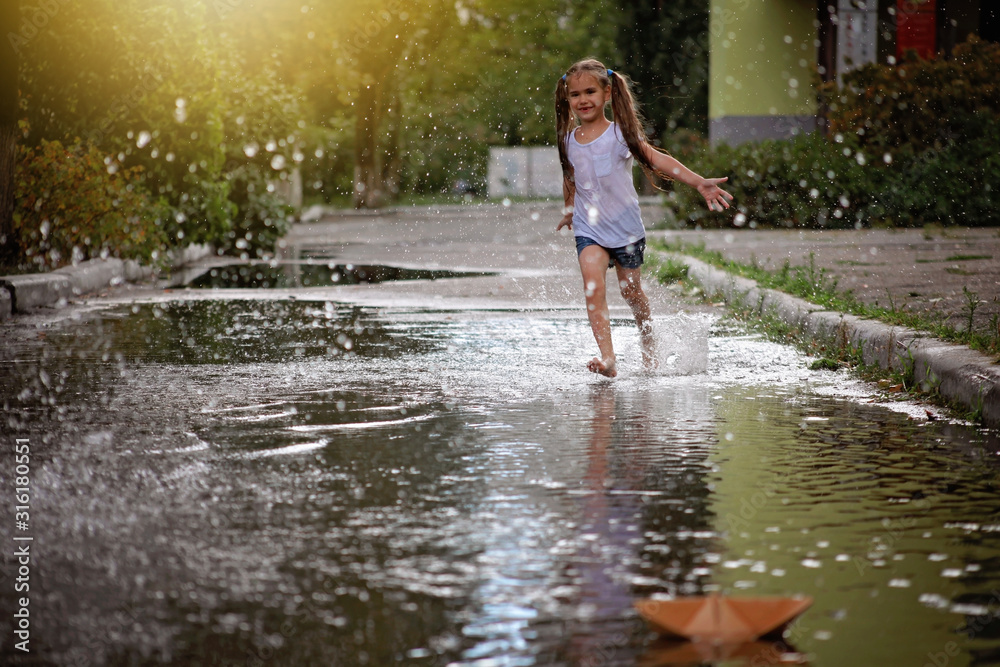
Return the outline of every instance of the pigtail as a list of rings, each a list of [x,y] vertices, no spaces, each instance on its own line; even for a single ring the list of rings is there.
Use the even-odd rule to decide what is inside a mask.
[[[653,150],[665,154],[669,154],[647,142],[643,120],[631,91],[628,81],[624,76],[617,72],[608,70],[612,92],[611,104],[614,120],[630,152],[643,170],[648,180],[658,189],[656,182],[656,177],[666,180],[674,180],[671,176],[655,168],[642,149],[644,144]]]
[[[566,76],[564,75],[557,83],[555,94],[555,108],[558,152],[564,180],[572,185],[575,179],[573,167],[569,160],[567,150],[567,140],[575,124],[568,98]]]

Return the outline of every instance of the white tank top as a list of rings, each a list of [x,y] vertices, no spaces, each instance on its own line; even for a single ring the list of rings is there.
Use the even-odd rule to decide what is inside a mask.
[[[580,144],[572,131],[567,139],[567,155],[574,169],[576,190],[574,202],[573,225],[575,236],[592,237],[599,245],[609,248],[623,247],[644,238],[645,234],[632,175],[633,158],[615,123],[611,123],[602,135],[588,144]]]

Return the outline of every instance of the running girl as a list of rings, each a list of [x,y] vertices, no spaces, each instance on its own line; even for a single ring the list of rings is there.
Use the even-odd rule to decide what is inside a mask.
[[[632,177],[633,157],[648,176],[676,180],[696,188],[713,211],[728,208],[733,196],[718,186],[728,178],[702,178],[666,153],[653,147],[646,140],[640,115],[626,78],[592,58],[575,63],[558,82],[555,97],[558,148],[563,172],[564,214],[556,229],[567,228],[574,230],[589,319],[600,353],[588,363],[588,370],[610,377],[617,375],[606,294],[607,268],[615,267],[622,296],[631,308],[639,330],[644,363],[648,368],[657,365],[649,302],[639,281],[645,243],[645,234]],[[610,102],[614,123],[605,118],[605,107]]]

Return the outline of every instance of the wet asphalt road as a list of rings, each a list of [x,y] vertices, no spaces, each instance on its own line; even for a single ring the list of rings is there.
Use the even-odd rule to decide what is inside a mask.
[[[30,536],[34,655],[24,657],[11,648],[12,626],[3,625],[3,660],[21,664],[457,664],[659,664],[675,647],[655,645],[630,608],[636,595],[710,592],[813,595],[817,601],[785,650],[816,665],[920,664],[955,641],[955,664],[990,664],[1000,650],[990,611],[1000,582],[996,436],[946,419],[926,420],[922,406],[874,404],[871,389],[838,373],[809,371],[801,353],[724,327],[713,330],[702,372],[678,378],[637,373],[633,328],[620,298],[611,301],[625,373],[610,383],[582,370],[593,349],[571,237],[553,233],[557,214],[553,206],[403,212],[380,221],[346,217],[297,226],[286,242],[283,267],[292,285],[316,267],[380,265],[490,273],[482,276],[372,284],[205,290],[129,288],[53,313],[34,314],[4,327],[3,437],[30,441]],[[692,304],[677,290],[649,286],[656,316],[677,325],[689,345],[705,337],[675,318],[678,311],[715,318],[716,308]],[[13,619],[16,557],[4,549],[0,624]],[[0,535],[17,535],[12,503],[2,504]],[[15,464],[5,457],[0,482],[10,488]]]

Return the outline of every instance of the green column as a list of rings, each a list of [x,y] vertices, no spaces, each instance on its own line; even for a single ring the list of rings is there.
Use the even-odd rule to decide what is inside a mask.
[[[710,135],[713,145],[721,142],[736,144],[755,139],[786,137],[798,132],[814,130],[817,110],[813,80],[817,57],[816,0],[711,0],[709,109]]]

